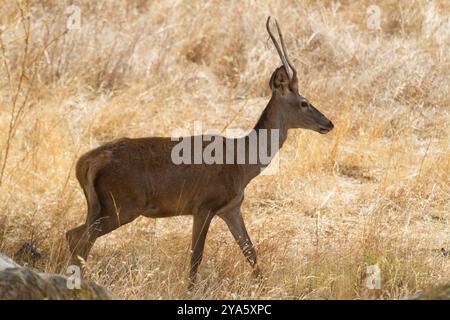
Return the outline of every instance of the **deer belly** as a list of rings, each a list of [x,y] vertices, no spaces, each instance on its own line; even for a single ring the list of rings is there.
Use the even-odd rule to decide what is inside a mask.
[[[195,209],[193,205],[195,203],[194,199],[181,196],[176,197],[176,193],[166,195],[159,193],[159,196],[154,196],[149,199],[148,203],[143,211],[142,215],[147,217],[158,218],[170,217],[184,215],[188,215],[192,214]]]

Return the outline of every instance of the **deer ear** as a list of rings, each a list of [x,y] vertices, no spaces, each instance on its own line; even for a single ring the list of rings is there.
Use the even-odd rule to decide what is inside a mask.
[[[269,85],[272,92],[278,91],[282,94],[285,94],[289,92],[289,79],[284,68],[285,67],[278,67],[273,73],[269,82]]]

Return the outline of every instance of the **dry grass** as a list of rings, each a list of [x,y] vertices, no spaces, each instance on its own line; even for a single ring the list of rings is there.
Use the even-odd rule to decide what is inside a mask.
[[[450,249],[450,112],[450,6],[445,1],[383,1],[377,4],[381,9],[381,31],[368,30],[366,9],[373,1],[342,1],[340,6],[314,1],[207,1],[164,1],[82,2],[82,28],[64,33],[67,16],[64,9],[73,1],[37,1],[30,3],[1,0],[0,93],[0,137],[2,173],[0,200],[0,251],[12,256],[24,242],[32,240],[46,255],[34,265],[41,270],[64,273],[68,261],[64,232],[85,219],[85,202],[74,175],[74,163],[80,154],[111,139],[124,136],[170,135],[174,127],[191,127],[195,120],[203,120],[206,127],[252,127],[269,98],[268,79],[279,61],[263,27],[269,13],[281,21],[294,63],[301,70],[300,91],[334,121],[337,129],[325,136],[305,131],[292,131],[281,153],[281,173],[256,178],[247,189],[243,212],[266,278],[260,286],[251,279],[250,270],[222,221],[214,220],[208,239],[198,287],[190,296],[185,292],[191,227],[191,217],[152,220],[142,218],[97,241],[88,261],[86,276],[106,286],[125,299],[194,298],[280,298],[311,299],[398,298],[450,279],[450,259],[440,254],[440,248]],[[364,281],[366,267],[377,263],[381,270],[381,290],[367,290]],[[25,263],[28,257],[18,257],[19,262]]]

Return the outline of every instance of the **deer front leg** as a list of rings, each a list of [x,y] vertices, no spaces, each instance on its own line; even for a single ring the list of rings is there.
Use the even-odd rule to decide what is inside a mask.
[[[255,247],[251,241],[247,231],[241,214],[240,207],[239,207],[221,215],[220,216],[226,223],[229,229],[242,251],[247,260],[250,264],[253,269],[253,273],[257,278],[261,278],[261,273],[259,268],[257,264],[257,260]]]
[[[189,281],[188,290],[192,290],[195,284],[196,280],[197,271],[202,259],[206,237],[213,215],[209,213],[203,214],[194,215],[193,219],[192,248],[190,268]]]

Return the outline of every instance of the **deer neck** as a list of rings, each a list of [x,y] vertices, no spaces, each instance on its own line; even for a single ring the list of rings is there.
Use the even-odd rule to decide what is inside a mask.
[[[245,184],[249,183],[253,178],[257,176],[266,168],[287,139],[288,126],[283,116],[282,107],[277,101],[277,97],[273,96],[264,110],[252,131],[246,136],[244,138],[246,142],[246,158],[247,160],[251,158],[256,159],[256,163],[247,162],[243,166]]]

